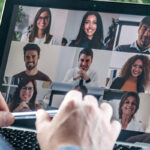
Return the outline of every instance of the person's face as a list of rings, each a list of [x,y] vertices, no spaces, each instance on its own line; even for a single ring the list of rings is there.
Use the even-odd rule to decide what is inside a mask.
[[[136,109],[136,101],[135,97],[131,96],[128,96],[126,100],[125,99],[124,103],[121,108],[122,112],[123,115],[127,115],[130,116],[134,114]]]
[[[21,88],[20,93],[20,97],[21,101],[27,102],[28,103],[32,97],[34,92],[33,86],[32,82],[29,82],[28,84]]]
[[[46,11],[45,11],[41,13],[37,21],[37,25],[38,29],[43,30],[45,30],[46,29],[48,25],[50,20],[49,15]]]
[[[142,74],[143,70],[143,62],[139,59],[137,59],[133,64],[131,68],[131,76],[135,78],[136,78]]]
[[[87,56],[86,54],[81,54],[79,59],[78,62],[79,69],[81,69],[85,71],[87,71],[89,68],[92,62],[92,60],[91,56]]]
[[[145,24],[144,24],[139,28],[138,33],[138,41],[137,39],[138,44],[141,49],[146,49],[150,47],[150,26],[149,26]]]
[[[31,51],[26,51],[24,58],[25,63],[26,67],[27,70],[31,70],[35,68],[37,65],[39,57],[37,51],[33,50],[29,50]]]
[[[97,19],[95,15],[89,15],[86,19],[84,25],[84,31],[88,38],[91,39],[92,39],[95,32],[96,32],[97,26]]]

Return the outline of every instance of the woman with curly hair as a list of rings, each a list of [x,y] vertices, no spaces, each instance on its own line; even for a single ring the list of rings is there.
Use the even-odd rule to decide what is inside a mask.
[[[19,84],[15,92],[14,93],[13,97],[11,101],[8,105],[11,112],[15,112],[28,111],[37,110],[35,109],[41,108],[41,106],[37,104],[36,103],[37,89],[36,85],[36,81],[35,80],[31,80],[25,79],[27,80],[22,79],[24,80],[20,80]]]
[[[90,48],[100,49],[104,47],[103,42],[103,26],[101,16],[96,12],[90,11],[86,13],[83,18],[82,21],[79,32],[76,39],[71,42],[69,46],[79,47]]]
[[[135,55],[128,59],[124,65],[123,66],[121,70],[120,76],[115,79],[110,87],[110,88],[115,89],[119,89],[125,91],[143,92],[144,92],[148,85],[149,85],[150,77],[150,60],[148,56],[142,55]]]
[[[55,39],[49,32],[50,32],[51,22],[51,12],[49,8],[42,7],[44,8],[39,9],[35,17],[33,24],[31,26],[31,31],[29,31],[29,32],[22,35],[21,40],[22,41],[26,42],[30,42],[38,44],[43,43],[48,44],[52,44],[57,41]]]
[[[135,114],[139,108],[140,100],[140,99],[137,93],[133,92],[126,92],[121,98],[121,100],[119,106],[119,118],[122,125],[122,129],[126,130],[143,131],[144,131],[144,130],[141,123],[135,120],[134,117]]]

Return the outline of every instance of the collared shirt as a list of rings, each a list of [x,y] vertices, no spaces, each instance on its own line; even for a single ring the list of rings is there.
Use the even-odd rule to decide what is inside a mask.
[[[138,46],[136,41],[134,42],[130,45],[130,48],[136,48],[138,50],[136,51],[143,52],[144,53],[145,51],[145,53],[148,52],[150,53],[150,47],[147,49],[141,51]]]
[[[122,52],[136,53],[150,54],[150,48],[144,50],[140,50],[140,48],[138,46],[136,41],[131,44],[122,45],[118,45],[114,50]]]
[[[68,70],[66,74],[63,82],[70,83],[75,84],[73,85],[78,85],[80,82],[81,78],[77,79],[78,80],[73,80],[73,78],[77,76],[79,71],[79,68],[77,67],[73,68],[72,68]],[[98,75],[94,70],[88,69],[87,74],[90,79],[90,82],[83,81],[83,85],[88,86],[86,85],[91,86],[95,86],[95,87],[99,86],[99,82]]]

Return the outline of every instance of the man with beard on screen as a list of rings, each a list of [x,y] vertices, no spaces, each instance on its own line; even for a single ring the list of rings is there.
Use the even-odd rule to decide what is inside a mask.
[[[114,49],[117,51],[125,52],[138,53],[150,54],[150,16],[145,16],[147,17],[144,17],[141,21],[139,25],[138,33],[138,37],[137,40],[130,44],[124,45],[119,45]]]
[[[40,58],[40,47],[36,44],[32,44],[28,43],[30,44],[25,45],[23,51],[24,49],[24,60],[26,68],[26,70],[19,73],[13,76],[14,83],[16,83],[16,80],[20,79],[18,80],[29,78],[27,79],[37,80],[48,81],[52,82],[50,78],[45,74],[38,70],[37,66],[39,58]]]

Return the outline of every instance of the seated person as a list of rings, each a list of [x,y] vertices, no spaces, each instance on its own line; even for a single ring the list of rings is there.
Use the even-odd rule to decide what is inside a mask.
[[[76,84],[74,85],[83,85],[88,86],[86,85],[93,86],[97,86],[98,84],[98,77],[97,73],[93,70],[90,69],[91,63],[92,65],[93,55],[93,51],[90,49],[84,49],[80,51],[78,59],[78,67],[73,68],[69,69],[65,76],[64,81],[64,82]]]
[[[27,42],[39,44],[43,43],[48,44],[59,44],[58,40],[51,34],[50,33],[51,24],[52,20],[51,12],[49,8],[42,7],[44,8],[40,8],[37,13],[34,19],[34,20],[33,24],[29,26],[28,30],[29,30],[28,32],[23,34],[21,38],[22,43],[23,42]]]
[[[141,53],[150,54],[150,16],[145,16],[147,17],[144,17],[140,23],[138,31],[138,37],[136,41],[134,43],[125,45],[119,45],[114,49],[117,51],[125,52],[129,52],[133,53],[133,52],[137,53]]]
[[[147,87],[148,87],[150,79],[150,67],[149,69],[150,64],[150,60],[148,56],[142,55],[134,55],[126,61],[126,62],[121,69],[121,71],[120,76],[115,79],[110,87],[110,88],[115,89],[119,89],[123,91],[129,91],[140,92],[144,92]]]
[[[83,18],[82,21],[79,32],[76,39],[71,41],[70,45],[69,46],[77,47],[90,48],[98,49],[102,49],[104,48],[103,39],[103,25],[101,17],[99,13],[91,11],[90,11],[86,13]]]
[[[27,79],[29,80],[25,79],[27,80],[20,80],[19,84],[15,92],[14,93],[13,97],[9,104],[8,105],[11,112],[18,112],[29,111],[36,110],[40,108],[42,108],[42,106],[38,104],[36,104],[37,89],[36,85],[36,81],[35,80],[31,80]]]
[[[140,102],[140,99],[137,93],[133,92],[128,92],[124,94],[121,99],[119,107],[119,118],[122,125],[122,129],[127,130],[141,131],[142,133],[144,130],[142,124],[134,119],[134,116],[135,114],[138,110]]]
[[[43,72],[39,71],[37,67],[38,63],[38,61],[40,58],[40,47],[38,45],[34,44],[26,44],[24,47],[24,60],[26,68],[26,70],[19,73],[13,76],[13,80],[12,83],[17,84],[18,84],[18,80],[22,79],[26,79],[39,80],[52,82],[50,78],[45,74]]]

